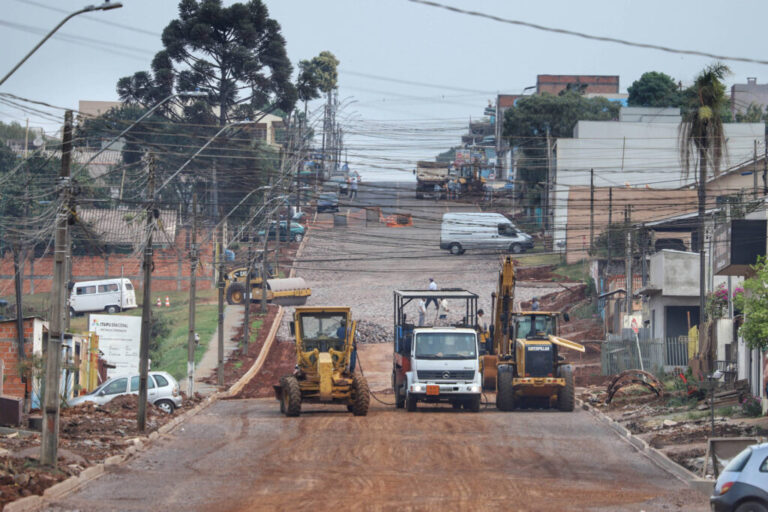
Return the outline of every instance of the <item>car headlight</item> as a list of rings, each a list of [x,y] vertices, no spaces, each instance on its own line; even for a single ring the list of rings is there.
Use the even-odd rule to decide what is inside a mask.
[[[479,387],[475,385],[471,386],[471,392],[475,393],[478,392],[479,392]]]
[[[422,390],[422,386],[420,385],[414,385],[413,387],[413,391],[416,392],[421,392]]]

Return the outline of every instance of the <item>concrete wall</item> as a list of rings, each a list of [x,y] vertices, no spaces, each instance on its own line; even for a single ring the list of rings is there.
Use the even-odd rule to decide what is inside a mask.
[[[569,84],[583,84],[587,86],[584,92],[591,93],[619,93],[619,76],[603,75],[545,75],[537,75],[537,94],[547,93],[555,95],[566,89]]]
[[[651,256],[650,261],[650,281],[653,286],[662,290],[662,294],[668,297],[688,297],[692,296],[699,297],[699,254],[695,253],[670,250],[663,250]]]
[[[747,84],[733,84],[731,90],[731,104],[733,113],[739,112],[744,113],[753,102],[764,109],[768,104],[768,84],[758,84],[756,78],[749,78]]]

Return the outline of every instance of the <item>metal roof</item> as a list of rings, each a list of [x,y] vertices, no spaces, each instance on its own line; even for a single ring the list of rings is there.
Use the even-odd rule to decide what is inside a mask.
[[[140,245],[144,239],[146,228],[146,209],[91,209],[83,208],[77,210],[78,218],[91,229],[98,238],[100,243],[111,245]],[[158,220],[159,233],[155,234],[154,245],[160,245],[171,244],[175,241],[178,218],[177,212],[172,210],[160,210],[160,216]]]

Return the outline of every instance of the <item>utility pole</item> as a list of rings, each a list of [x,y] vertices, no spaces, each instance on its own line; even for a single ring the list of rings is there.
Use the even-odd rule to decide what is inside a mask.
[[[549,228],[550,193],[551,167],[551,152],[552,154],[551,140],[549,128],[547,128],[546,137],[547,151],[546,160],[547,164],[546,171],[546,178],[544,192],[545,196],[544,197],[543,222],[545,230]]]
[[[763,181],[763,195],[768,195],[768,137],[764,141],[764,152],[763,173],[762,177]]]
[[[758,170],[757,161],[757,142],[756,138],[753,142],[754,143],[753,162],[753,199],[757,199],[758,195],[758,181],[757,174]]]
[[[66,110],[63,132],[61,167],[58,183],[60,203],[56,218],[54,265],[48,340],[45,364],[45,385],[43,405],[43,418],[40,462],[44,465],[56,466],[58,456],[59,410],[60,399],[59,394],[61,349],[63,338],[63,327],[67,324],[64,317],[68,312],[66,306],[67,297],[66,274],[67,245],[69,221],[74,209],[72,202],[70,172],[72,145],[72,111]]]
[[[633,282],[632,275],[632,246],[631,248],[632,238],[631,230],[628,228],[626,235],[626,249],[625,264],[626,286],[626,313],[630,316],[632,313]]]
[[[594,248],[594,169],[590,169],[590,254]]]
[[[196,305],[196,269],[198,264],[197,229],[197,194],[193,193],[193,208],[191,243],[189,257],[190,255],[190,277],[189,300],[188,342],[187,379],[187,391],[188,395],[192,396],[194,392],[194,384],[195,364],[194,360],[196,345],[196,335],[195,331],[196,327],[195,323]]]
[[[267,284],[268,270],[267,272],[268,264],[268,250],[267,252],[268,245],[270,216],[268,211],[265,215],[266,224],[262,250],[261,268],[262,284],[261,305],[260,310],[262,314],[266,314],[267,308]],[[272,192],[272,180],[270,177],[268,193]],[[267,200],[265,193],[265,195],[265,208]]]
[[[610,268],[612,256],[612,239],[611,235],[612,229],[612,188],[614,187],[609,187],[609,194],[608,217],[607,242],[607,255],[606,276],[610,276]]]
[[[250,312],[252,289],[251,291],[251,275],[254,266],[253,255],[253,231],[252,227],[249,227],[248,242],[247,265],[247,271],[245,283],[245,290],[244,301],[245,307],[244,311],[243,332],[244,353],[248,354],[248,347],[250,339],[250,320],[249,316]],[[262,278],[262,287],[266,286],[266,281]]]
[[[217,386],[223,386],[224,356],[224,290],[225,286],[224,277],[224,227],[223,222],[218,226],[219,232],[218,255],[218,279],[217,283],[218,291],[218,322],[217,326],[218,336],[218,354],[217,377]],[[219,212],[219,218],[222,217],[221,212]]]
[[[142,316],[140,340],[139,385],[139,395],[137,427],[138,431],[144,432],[146,427],[147,399],[147,388],[149,364],[149,350],[152,321],[151,300],[151,275],[153,268],[153,236],[155,217],[154,190],[155,182],[155,164],[154,155],[149,154],[149,172],[147,190],[148,203],[146,214],[147,241],[144,250],[143,273],[143,293]]]

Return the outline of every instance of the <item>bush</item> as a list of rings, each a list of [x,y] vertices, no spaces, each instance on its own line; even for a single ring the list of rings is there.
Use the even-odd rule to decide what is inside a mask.
[[[742,412],[745,416],[752,417],[758,417],[762,415],[762,405],[761,400],[757,397],[753,396],[749,396],[741,402],[741,408]]]

